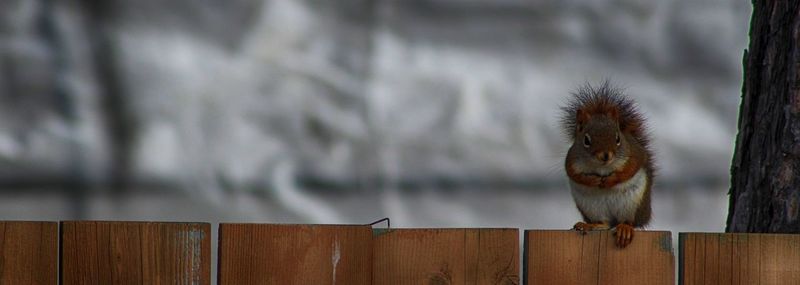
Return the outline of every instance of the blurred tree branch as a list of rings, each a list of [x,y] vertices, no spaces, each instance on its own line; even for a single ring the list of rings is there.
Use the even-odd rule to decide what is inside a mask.
[[[104,121],[110,149],[109,187],[115,193],[124,193],[130,183],[130,176],[132,160],[132,148],[135,141],[135,119],[127,107],[126,90],[122,83],[116,55],[117,50],[109,29],[114,26],[113,22],[116,15],[114,11],[115,1],[97,0],[82,0],[83,7],[87,13],[87,29],[90,33],[94,68],[98,81]]]

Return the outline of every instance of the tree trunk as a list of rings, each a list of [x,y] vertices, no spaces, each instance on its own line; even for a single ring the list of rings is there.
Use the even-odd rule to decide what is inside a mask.
[[[800,121],[800,33],[800,1],[770,0],[754,0],[750,32],[750,44],[744,55],[744,81],[735,150],[731,170],[732,180],[726,232],[800,232]]]

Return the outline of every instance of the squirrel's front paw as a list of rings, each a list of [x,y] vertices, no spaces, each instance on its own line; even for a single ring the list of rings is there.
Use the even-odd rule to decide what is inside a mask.
[[[573,226],[573,230],[579,231],[581,234],[585,234],[589,231],[596,230],[603,230],[608,229],[608,225],[607,225],[603,223],[592,223],[578,222]]]
[[[589,225],[586,223],[582,222],[578,222],[573,226],[573,230],[579,231],[582,234],[586,234],[589,229],[590,231]]]
[[[634,235],[634,229],[631,225],[625,224],[617,224],[615,234],[617,247],[624,248],[631,243]]]

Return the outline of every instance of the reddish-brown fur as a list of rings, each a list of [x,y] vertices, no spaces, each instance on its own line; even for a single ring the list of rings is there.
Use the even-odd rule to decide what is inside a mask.
[[[643,117],[636,109],[633,101],[623,97],[620,91],[611,87],[607,81],[602,86],[594,87],[588,85],[578,90],[570,104],[563,108],[564,114],[562,121],[565,133],[573,145],[565,162],[567,176],[575,183],[595,188],[599,191],[612,191],[616,185],[630,180],[641,170],[645,171],[647,178],[643,196],[639,200],[633,220],[614,217],[609,221],[594,220],[579,208],[585,222],[578,222],[573,228],[581,232],[597,229],[616,228],[617,245],[624,247],[632,242],[635,227],[643,227],[651,220],[650,191],[654,172],[653,157],[649,145],[649,140]],[[626,159],[621,165],[611,164],[613,168],[605,166],[598,166],[598,162],[605,162],[609,156],[613,159],[615,155],[620,155]],[[615,134],[623,140],[623,144],[613,142]],[[577,135],[586,136],[584,145],[580,145],[584,138],[578,138]]]
[[[601,182],[601,177],[594,175],[582,175],[567,166],[567,174],[573,181],[585,185],[605,185],[609,187],[633,177],[640,167],[646,167],[652,176],[654,168],[650,147],[650,142],[648,132],[644,122],[644,118],[637,110],[633,102],[622,96],[621,91],[611,86],[609,82],[604,82],[601,86],[595,87],[587,85],[579,89],[575,94],[575,99],[562,109],[564,115],[561,120],[565,133],[571,142],[575,140],[578,129],[593,117],[607,116],[617,122],[622,133],[626,134],[633,149],[632,155],[637,155],[636,159],[630,159],[624,167],[605,179],[605,182]]]
[[[640,153],[634,152],[621,169],[616,170],[607,176],[602,176],[591,174],[585,174],[576,172],[572,167],[567,167],[567,175],[574,182],[588,186],[603,188],[609,188],[626,181],[631,178],[639,171],[642,166],[640,162],[643,160]]]
[[[617,98],[618,90],[611,89],[611,87],[605,85],[592,92],[606,92],[607,96],[593,96],[593,98],[580,98],[582,93],[577,94],[578,98],[583,104],[576,109],[577,117],[576,122],[581,125],[594,116],[605,115],[618,122],[622,132],[629,134],[636,138],[641,138],[645,137],[646,130],[644,128],[641,115],[633,109],[635,107],[628,102],[623,101],[621,97]]]

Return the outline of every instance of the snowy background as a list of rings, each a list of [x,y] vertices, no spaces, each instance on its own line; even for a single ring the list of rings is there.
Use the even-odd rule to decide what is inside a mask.
[[[270,222],[275,223],[367,223],[387,216],[398,227],[481,227],[568,228],[579,219],[568,192],[561,164],[568,145],[557,126],[558,108],[580,84],[611,79],[638,101],[652,128],[660,173],[654,193],[654,228],[676,231],[722,231],[727,211],[728,172],[732,154],[741,84],[742,54],[748,43],[749,1],[707,0],[486,1],[470,0],[274,0],[194,1],[121,0],[95,1],[7,0],[0,2],[0,216],[4,219],[48,220],[97,219]]]

